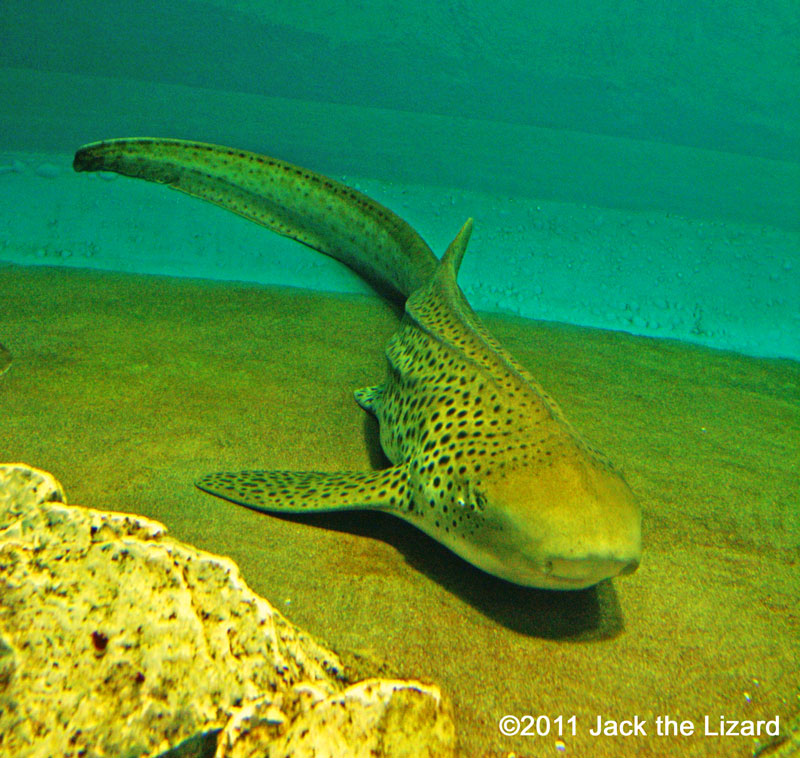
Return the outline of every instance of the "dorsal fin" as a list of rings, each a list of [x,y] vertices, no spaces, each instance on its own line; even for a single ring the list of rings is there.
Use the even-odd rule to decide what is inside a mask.
[[[455,281],[468,243],[470,238],[473,226],[473,220],[470,216],[463,225],[459,232],[450,244],[441,260],[441,265],[451,270]]]
[[[489,332],[469,304],[457,283],[456,278],[473,226],[473,219],[469,218],[449,246],[442,259],[437,273],[428,284],[416,291],[406,302],[405,309],[408,316],[418,327],[488,372],[494,379],[502,384],[513,376],[520,394],[528,395],[533,401],[546,407],[548,412],[566,426],[569,426],[557,404],[533,378],[530,374]],[[391,361],[394,348],[391,342],[387,352]]]

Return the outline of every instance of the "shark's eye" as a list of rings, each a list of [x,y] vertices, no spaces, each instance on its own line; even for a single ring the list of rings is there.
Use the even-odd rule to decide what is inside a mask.
[[[476,489],[473,483],[467,481],[466,488],[466,492],[456,500],[457,505],[470,511],[479,513],[483,512],[486,505],[486,498],[480,491]]]

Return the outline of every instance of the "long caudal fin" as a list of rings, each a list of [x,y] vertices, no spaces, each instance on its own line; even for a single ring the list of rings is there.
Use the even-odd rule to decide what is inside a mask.
[[[334,473],[267,471],[220,472],[206,475],[197,480],[196,486],[205,492],[254,509],[267,512],[299,513],[362,509],[389,510],[401,509],[408,496],[406,467],[404,465],[378,471]]]
[[[406,298],[436,272],[437,259],[428,246],[411,226],[391,211],[360,192],[324,176],[274,158],[221,146],[180,140],[145,138],[130,138],[91,143],[80,148],[75,154],[73,166],[76,171],[108,171],[163,184],[222,207],[339,260],[369,282]]]

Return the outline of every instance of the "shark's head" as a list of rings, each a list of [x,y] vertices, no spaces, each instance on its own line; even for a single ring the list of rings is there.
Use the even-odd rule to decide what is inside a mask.
[[[545,464],[526,462],[496,467],[473,486],[467,487],[466,505],[480,512],[481,527],[471,535],[465,557],[488,572],[521,585],[552,589],[581,589],[617,575],[632,573],[638,567],[641,551],[641,512],[630,489],[620,475],[608,466],[589,455],[561,456]]]

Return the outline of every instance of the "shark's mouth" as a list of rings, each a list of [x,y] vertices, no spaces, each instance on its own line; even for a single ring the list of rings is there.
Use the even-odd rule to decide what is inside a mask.
[[[629,575],[637,570],[639,563],[638,558],[630,559],[622,559],[603,557],[592,557],[576,559],[568,559],[557,557],[546,561],[544,566],[543,573],[548,584],[554,587],[573,588],[577,589],[591,586],[605,579],[620,575]]]

